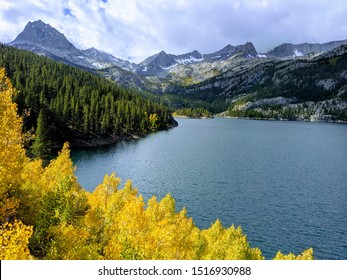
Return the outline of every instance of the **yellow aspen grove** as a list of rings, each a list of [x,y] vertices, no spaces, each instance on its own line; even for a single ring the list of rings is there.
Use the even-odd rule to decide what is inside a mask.
[[[8,221],[14,214],[15,210],[18,206],[18,199],[16,198],[20,182],[20,174],[26,160],[22,137],[22,122],[21,118],[17,116],[17,105],[11,100],[15,92],[8,78],[6,77],[4,69],[0,69],[0,151],[0,223]]]

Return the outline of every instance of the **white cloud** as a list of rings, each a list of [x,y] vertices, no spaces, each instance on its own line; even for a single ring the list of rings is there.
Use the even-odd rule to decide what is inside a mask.
[[[133,57],[137,62],[161,50],[171,53],[183,53],[196,49],[204,53],[212,52],[222,48],[229,43],[233,45],[241,44],[251,40],[259,51],[265,52],[281,43],[288,42],[298,43],[305,42],[323,42],[347,38],[347,23],[345,19],[347,12],[347,7],[344,0],[282,0],[216,0],[212,1],[190,0],[126,0],[66,0],[60,1],[38,0],[0,0],[0,41],[7,42],[11,41],[21,32],[28,21],[33,21],[40,19],[58,29],[74,44],[80,48],[94,47],[111,53],[120,58]]]

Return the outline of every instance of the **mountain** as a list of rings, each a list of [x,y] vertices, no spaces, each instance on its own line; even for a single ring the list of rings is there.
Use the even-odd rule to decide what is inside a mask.
[[[67,39],[64,35],[50,25],[39,20],[34,22],[28,22],[23,31],[9,45],[19,48],[29,50],[72,65],[83,67],[94,70],[100,70],[117,77],[117,82],[127,81],[125,85],[129,85],[141,88],[145,84],[164,80],[170,78],[170,74],[174,73],[182,76],[179,70],[187,71],[187,66],[191,65],[194,70],[202,65],[203,73],[199,73],[199,81],[203,80],[201,76],[207,74],[209,76],[212,70],[218,68],[216,72],[223,71],[220,65],[216,67],[215,62],[220,61],[223,67],[234,59],[252,59],[263,58],[274,59],[302,57],[314,53],[326,52],[344,44],[347,44],[347,40],[335,41],[323,44],[312,44],[308,43],[298,44],[285,43],[277,47],[265,54],[258,53],[252,43],[248,42],[243,45],[232,46],[230,44],[215,52],[207,54],[202,54],[196,50],[185,54],[178,55],[168,54],[164,51],[149,57],[139,64],[132,63],[126,60],[121,59],[102,51],[92,48],[85,50],[79,50],[71,43]],[[118,76],[126,70],[127,79],[122,79]],[[153,88],[153,85],[145,88],[147,90]],[[143,80],[144,77],[147,81]]]
[[[117,58],[112,55],[94,48],[90,48],[82,51],[86,57],[87,57],[96,61],[98,61],[112,65],[115,65],[126,70],[131,70],[137,65],[126,60],[124,60]],[[101,68],[103,65],[101,62]]]
[[[137,66],[135,70],[137,74],[145,76],[156,76],[162,78],[166,78],[169,69],[179,64],[184,64],[184,65],[198,62],[203,60],[203,56],[199,52],[195,50],[195,51],[186,54],[178,55],[168,54],[163,51],[159,53],[149,57],[139,64]]]
[[[205,80],[199,83],[180,88],[183,96],[211,104],[219,100],[225,104],[230,104],[223,116],[275,119],[330,121],[347,122],[347,45],[343,45],[330,51],[316,56],[312,59],[267,59],[260,62],[251,61],[241,67],[236,67],[241,61],[235,62],[234,67],[220,74]]]
[[[135,70],[137,74],[145,76],[156,76],[160,78],[166,78],[170,71],[168,71],[176,66],[183,65],[188,65],[195,64],[201,62],[207,62],[212,63],[215,61],[223,61],[228,59],[236,55],[243,58],[254,58],[259,56],[254,46],[250,41],[245,44],[236,46],[228,45],[222,49],[216,52],[202,55],[201,53],[196,50],[192,52],[180,55],[167,54],[163,51],[150,57],[149,57],[139,64],[137,66]]]
[[[65,36],[54,28],[40,20],[33,22],[28,22],[24,29],[16,38],[13,42],[8,44],[17,48],[29,50],[34,52],[40,54],[47,56],[54,59],[57,58],[75,63],[79,61],[79,58],[83,57],[83,53],[67,40]]]
[[[31,47],[35,49],[41,49],[43,53],[52,53],[52,54],[60,57],[75,56],[81,55],[81,52],[72,44],[68,41],[64,35],[52,27],[48,24],[46,24],[40,20],[33,22],[29,22],[25,27],[23,31],[18,35],[14,41],[9,44],[9,45],[18,47],[21,46],[24,48]]]
[[[149,57],[142,62],[138,65],[137,64],[136,70],[135,70],[137,74],[145,76],[161,76],[165,79],[165,69],[167,69],[172,66],[175,65],[176,61],[175,60],[174,55],[168,54],[163,51],[159,53]]]
[[[97,50],[93,48],[86,50],[79,50],[71,43],[67,39],[64,35],[50,25],[39,20],[34,22],[29,21],[22,32],[18,35],[14,41],[8,44],[9,45],[21,49],[29,50],[36,53],[70,64],[97,70],[116,65],[117,66],[129,70],[134,66],[128,61],[116,58],[109,54]]]
[[[301,44],[294,44],[288,43],[282,44],[274,49],[270,51],[266,54],[268,57],[285,58],[301,57],[307,55],[311,53],[316,53],[327,52],[332,50],[342,45],[347,44],[347,40],[342,40],[340,41],[332,41],[327,43],[321,44],[316,43],[316,44],[305,43]]]
[[[243,45],[233,46],[229,44],[229,45],[218,51],[210,54],[206,54],[202,57],[207,60],[224,60],[229,58],[237,54],[245,58],[253,58],[258,56],[258,54],[254,46],[251,42],[247,42],[247,43]]]

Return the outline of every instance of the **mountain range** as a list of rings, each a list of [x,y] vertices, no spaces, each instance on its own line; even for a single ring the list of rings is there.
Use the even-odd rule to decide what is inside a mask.
[[[92,69],[98,70],[114,66],[120,67],[124,70],[133,72],[143,76],[156,76],[165,78],[170,70],[176,66],[195,64],[201,62],[206,62],[223,61],[235,56],[246,58],[288,58],[301,57],[313,53],[327,52],[343,44],[347,44],[347,40],[335,41],[323,44],[311,44],[307,43],[301,44],[296,44],[285,43],[264,54],[258,53],[252,43],[248,42],[243,45],[233,46],[229,44],[220,50],[209,54],[202,54],[196,50],[180,55],[168,54],[164,51],[149,57],[139,64],[132,63],[124,59],[117,58],[112,55],[93,48],[82,50],[77,49],[64,35],[50,25],[39,20],[34,22],[28,22],[23,31],[16,37],[14,41],[8,44],[17,48],[29,50],[42,55]]]
[[[320,89],[334,93],[324,95],[323,99],[344,95],[346,90],[345,84],[347,71],[343,65],[341,69],[336,67],[328,70],[332,73],[328,78],[326,73],[321,72],[320,61],[325,59],[328,64],[332,57],[345,57],[347,40],[335,41],[322,44],[313,44],[309,43],[297,44],[286,43],[278,46],[266,53],[259,53],[251,42],[236,46],[228,45],[218,51],[208,54],[202,54],[197,50],[187,53],[178,55],[170,54],[162,51],[149,57],[137,64],[119,58],[94,48],[83,50],[78,49],[61,33],[50,25],[39,20],[27,24],[22,32],[9,45],[17,48],[29,50],[38,54],[93,72],[110,79],[126,87],[130,87],[161,94],[170,94],[179,95],[192,101],[188,105],[197,103],[216,112],[224,110],[241,99],[255,102],[257,97],[252,100],[251,96],[258,96],[260,92],[268,91],[267,99],[285,95],[292,99],[285,102],[294,103],[310,101],[310,98],[300,100],[294,93],[302,90],[297,86],[309,84],[312,89],[317,90],[313,85]],[[292,73],[298,84],[293,84],[289,79],[288,73]],[[304,77],[299,73],[309,72],[310,76]],[[316,73],[311,72],[312,67],[318,67]],[[183,106],[183,102],[179,101],[178,105]],[[340,107],[344,110],[345,102]],[[291,84],[289,88],[282,86]],[[218,106],[210,105],[218,102]],[[311,99],[317,101],[316,96]]]

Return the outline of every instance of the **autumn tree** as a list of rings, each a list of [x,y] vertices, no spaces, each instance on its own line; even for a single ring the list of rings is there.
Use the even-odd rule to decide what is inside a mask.
[[[17,115],[17,108],[16,104],[12,102],[12,98],[15,93],[10,82],[6,76],[4,69],[0,69],[0,96],[1,100],[0,107],[0,206],[0,243],[1,251],[0,255],[1,259],[25,259],[30,258],[30,253],[28,247],[28,241],[32,233],[32,227],[24,225],[21,221],[15,219],[20,202],[19,198],[21,179],[20,175],[27,161],[22,144],[22,136],[21,129],[22,121]]]
[[[12,86],[9,80],[5,75],[5,70],[0,68],[0,96],[1,100],[0,105],[0,206],[0,223],[10,221],[14,215],[19,203],[18,196],[19,187],[21,182],[20,175],[26,161],[25,151],[23,147],[22,134],[22,122],[21,118],[17,116],[17,105],[12,101],[12,97],[15,95],[15,91]]]

